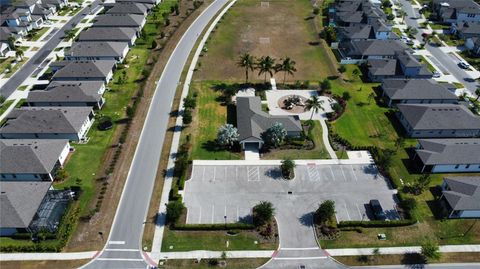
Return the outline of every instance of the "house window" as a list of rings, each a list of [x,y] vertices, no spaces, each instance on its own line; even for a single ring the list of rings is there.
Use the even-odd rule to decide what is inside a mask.
[[[458,169],[459,167],[459,165],[457,165],[456,164],[455,169]]]
[[[467,164],[465,168],[468,169],[470,166],[470,164]]]

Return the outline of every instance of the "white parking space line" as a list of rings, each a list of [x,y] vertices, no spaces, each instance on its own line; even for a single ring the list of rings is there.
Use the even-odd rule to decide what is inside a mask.
[[[240,219],[239,218],[239,208],[237,204],[236,209],[236,220],[238,223]]]
[[[202,177],[202,181],[204,181],[205,177],[205,172],[206,168],[204,165],[203,170]]]
[[[330,171],[331,172],[333,181],[335,181],[335,177],[332,169],[330,165],[329,167]]]
[[[308,176],[310,180],[314,181],[318,181],[320,179],[318,171],[315,165],[309,165],[307,168]]]
[[[359,208],[358,204],[355,204],[359,215],[359,217],[363,219],[363,216]]]
[[[238,166],[235,166],[235,180],[239,179],[238,178]]]
[[[214,221],[214,216],[215,214],[214,213],[215,207],[212,203],[212,211],[211,222],[213,225]]]
[[[202,213],[202,208],[200,205],[199,210],[199,217],[198,222],[200,225],[201,221]]]
[[[217,181],[216,180],[216,165],[214,168],[214,171],[213,182]]]
[[[356,175],[355,171],[353,167],[353,165],[349,166],[351,167],[352,173],[354,176],[355,181],[358,181],[358,179]]]
[[[259,171],[259,167],[252,167],[248,166],[247,169],[247,175],[248,181],[260,181]]]
[[[345,210],[345,211],[347,214],[348,220],[351,220],[350,216],[348,212],[348,210],[346,204],[344,204]]]
[[[124,245],[125,243],[125,241],[109,241],[108,244],[111,245]]]
[[[340,169],[345,180],[346,182],[347,180],[347,178],[343,170],[343,166],[341,165],[340,164]]]

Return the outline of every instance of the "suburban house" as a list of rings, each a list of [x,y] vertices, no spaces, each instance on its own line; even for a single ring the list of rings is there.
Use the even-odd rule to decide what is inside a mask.
[[[351,26],[357,24],[369,24],[373,21],[384,20],[386,16],[380,8],[379,6],[375,5],[368,0],[336,0],[335,3],[331,4],[328,11],[329,25],[334,26]]]
[[[261,135],[276,123],[281,123],[287,132],[288,136],[296,137],[301,135],[302,131],[301,123],[298,116],[273,116],[261,110],[261,101],[260,97],[239,97],[236,98],[237,123],[237,127],[239,134],[238,140],[243,150],[248,145],[252,145],[256,148],[261,148],[265,144]]]
[[[409,137],[418,138],[471,138],[480,136],[480,117],[474,115],[468,108],[463,105],[455,104],[397,104],[398,111],[397,115],[404,128]]]
[[[354,41],[378,39],[379,40],[397,39],[399,38],[396,34],[391,31],[391,27],[386,26],[383,22],[379,21],[370,24],[359,24],[351,26],[343,27],[337,27],[337,41],[348,40]]]
[[[458,103],[458,99],[456,95],[445,86],[437,83],[435,81],[426,79],[386,79],[382,81],[381,89],[382,91],[382,96],[389,107],[394,107],[398,104],[410,104],[417,103],[424,104],[438,103],[442,104],[445,103],[454,104]]]
[[[102,107],[104,103],[103,93],[105,92],[105,84],[101,81],[62,81],[60,82],[52,82],[43,90],[31,90],[28,95],[26,101],[29,106],[34,106],[38,107],[45,106],[65,106],[69,107],[80,106],[89,106],[98,109]]]
[[[451,28],[451,32],[452,34],[456,34],[459,38],[465,39],[475,37],[480,37],[480,22],[460,22],[462,23],[458,23],[452,24]]]
[[[341,63],[352,64],[357,64],[364,63],[368,60],[375,59],[396,59],[398,52],[404,52],[410,50],[408,46],[402,42],[398,40],[360,40],[358,41],[340,42],[338,46],[338,50],[341,56]]]
[[[103,60],[113,60],[119,63],[123,62],[129,50],[128,43],[122,42],[74,42],[71,47],[65,51],[65,59],[69,61],[80,61]]]
[[[114,2],[118,3],[131,2],[136,3],[140,3],[148,5],[152,5],[154,6],[162,1],[160,0],[117,0]]]
[[[472,22],[480,22],[480,5],[472,0],[432,0],[433,10],[436,15],[438,20],[444,23]]]
[[[5,121],[0,128],[0,138],[7,139],[67,139],[71,141],[78,141],[85,140],[89,129],[94,121],[94,114],[91,107],[22,107],[24,108],[14,109],[5,117]]]
[[[6,27],[0,27],[0,57],[5,57],[7,53],[11,50],[10,45],[10,41],[9,39],[12,34],[10,30]]]
[[[146,22],[146,16],[141,15],[129,14],[106,14],[102,15],[95,16],[95,21],[91,27],[116,27],[114,28],[128,27],[136,29],[138,33]]]
[[[471,53],[475,55],[480,55],[480,37],[473,37],[471,38],[467,38],[465,42],[465,46],[470,52]]]
[[[68,0],[41,0],[43,4],[51,5],[55,6],[57,10],[58,10],[68,5]]]
[[[53,190],[51,186],[51,182],[0,182],[0,236],[10,236],[16,233],[29,233],[34,234],[42,230],[46,230],[50,232],[55,232],[67,207],[69,202],[72,198],[72,193],[68,190]]]
[[[129,46],[133,46],[137,38],[137,31],[133,28],[122,28],[100,27],[94,27],[81,31],[78,37],[77,42],[127,42]]]
[[[386,79],[410,79],[408,78],[427,79],[432,78],[433,74],[426,66],[421,63],[413,56],[407,52],[401,52],[397,51],[395,54],[395,59],[371,59],[367,61],[368,75],[369,79],[373,82],[380,82]]]
[[[70,151],[70,145],[68,140],[56,139],[40,139],[36,140],[24,139],[0,139],[0,181],[54,181],[56,172],[59,168],[63,167],[65,161]]]
[[[116,60],[96,60],[92,61],[80,61],[62,62],[63,66],[62,68],[55,72],[52,78],[52,81],[101,81],[105,83],[105,84],[109,82],[113,76],[113,71],[116,64]]]
[[[9,7],[5,14],[7,14],[6,19],[7,26],[11,28],[23,28],[27,32],[31,30],[40,28],[43,23],[43,17],[36,15],[32,15],[29,9],[18,8],[14,7]]]
[[[144,4],[140,3],[130,2],[117,2],[119,3],[115,3],[112,7],[107,10],[106,14],[134,14],[146,16],[148,12],[147,8]]]
[[[440,200],[446,209],[449,218],[480,218],[480,176],[474,177],[445,177],[441,186],[442,188],[442,195]]]
[[[422,172],[439,173],[477,172],[480,172],[480,144],[480,139],[475,138],[473,139],[419,139],[415,152],[415,156],[413,157],[413,161],[420,164]]]

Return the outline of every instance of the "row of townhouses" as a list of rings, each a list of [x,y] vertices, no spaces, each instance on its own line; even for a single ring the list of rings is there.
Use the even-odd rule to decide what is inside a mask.
[[[30,91],[26,100],[27,106],[13,109],[6,117],[0,127],[0,177],[1,201],[0,234],[5,237],[18,232],[29,232],[34,233],[40,229],[54,231],[57,227],[63,211],[72,195],[70,191],[58,191],[53,189],[51,184],[73,150],[70,143],[80,143],[88,141],[87,134],[94,120],[95,111],[100,110],[105,102],[103,96],[106,86],[113,76],[116,65],[123,62],[130,48],[135,45],[135,41],[145,24],[148,11],[157,4],[157,0],[117,0],[116,3],[104,4],[105,12],[95,17],[93,26],[81,32],[70,48],[65,53],[64,60],[52,63],[49,67],[54,72],[50,82],[45,88]]]
[[[342,64],[359,64],[370,81],[381,83],[379,89],[386,104],[397,111],[396,114],[408,137],[419,138],[415,153],[412,159],[419,167],[422,173],[445,173],[480,172],[480,117],[472,112],[454,94],[456,86],[446,83],[439,83],[431,79],[433,75],[423,63],[415,56],[405,40],[392,32],[392,26],[385,16],[377,2],[366,0],[336,0],[328,9],[330,27],[335,27],[336,39],[332,41],[332,48],[337,50]],[[473,39],[469,42],[477,43],[480,36],[480,5],[470,0],[432,0],[433,9],[439,20],[452,25],[452,31],[462,37]],[[480,177],[457,177],[445,179],[443,185],[445,203],[450,212],[450,217],[465,217],[480,216],[480,209],[478,202],[480,191]]]

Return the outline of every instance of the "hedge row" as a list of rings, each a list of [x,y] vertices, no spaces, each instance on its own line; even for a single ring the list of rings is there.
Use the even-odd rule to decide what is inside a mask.
[[[417,219],[406,219],[402,220],[380,221],[341,221],[337,224],[338,228],[351,227],[375,228],[376,227],[396,227],[409,226],[414,224],[417,223]]]
[[[256,228],[253,224],[237,223],[228,223],[226,224],[176,224],[173,228],[174,230],[193,231],[213,231],[234,230],[252,230]]]

